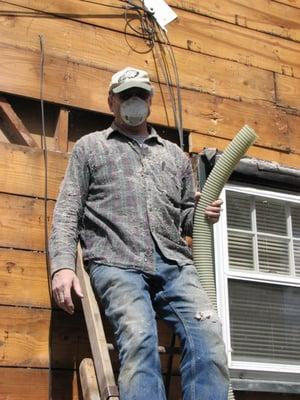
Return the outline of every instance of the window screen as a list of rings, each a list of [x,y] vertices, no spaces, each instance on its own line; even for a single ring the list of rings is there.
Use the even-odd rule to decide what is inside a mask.
[[[287,286],[263,283],[242,281],[233,279],[229,279],[229,297],[230,319],[231,343],[233,351],[232,356],[234,361],[247,361],[271,363],[294,364],[300,364],[300,288]]]

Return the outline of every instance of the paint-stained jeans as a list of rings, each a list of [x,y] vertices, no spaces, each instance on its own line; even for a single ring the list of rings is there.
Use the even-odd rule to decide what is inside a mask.
[[[105,312],[113,327],[118,347],[121,368],[118,381],[121,400],[165,400],[166,396],[161,374],[160,359],[157,351],[158,341],[155,314],[171,324],[181,341],[182,349],[181,371],[183,396],[183,400],[226,400],[228,391],[228,375],[227,362],[223,342],[221,336],[221,326],[213,311],[207,296],[199,283],[195,268],[191,265],[180,268],[175,264],[162,259],[160,255],[156,253],[156,268],[155,275],[146,274],[133,268],[125,269],[93,263],[90,266],[90,275],[92,284],[104,307]]]

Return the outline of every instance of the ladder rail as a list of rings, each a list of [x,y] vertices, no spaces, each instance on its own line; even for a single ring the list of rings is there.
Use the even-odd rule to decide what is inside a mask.
[[[82,304],[89,337],[90,344],[91,348],[100,395],[101,400],[119,400],[119,392],[115,380],[105,334],[100,311],[91,285],[89,276],[84,267],[83,263],[81,247],[78,244],[77,257],[77,267],[76,271],[78,276],[83,293]]]

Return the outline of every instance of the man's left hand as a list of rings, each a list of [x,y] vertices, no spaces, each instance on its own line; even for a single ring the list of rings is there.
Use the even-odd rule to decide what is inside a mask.
[[[210,205],[206,207],[205,212],[206,217],[208,218],[210,222],[214,224],[215,223],[219,220],[222,209],[221,207],[223,203],[223,200],[219,199],[210,204]],[[196,206],[199,200],[200,200],[201,194],[200,192],[196,192],[195,195],[195,204]]]

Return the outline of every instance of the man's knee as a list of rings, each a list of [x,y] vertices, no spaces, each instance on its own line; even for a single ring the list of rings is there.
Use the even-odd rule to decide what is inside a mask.
[[[201,359],[201,363],[202,367],[211,368],[218,368],[226,380],[229,378],[225,345],[222,336],[222,327],[221,323],[218,318],[214,313],[210,317],[210,313],[205,314],[203,318],[197,320],[201,328],[201,335],[199,335],[199,339],[202,349]]]
[[[140,317],[134,320],[127,320],[123,322],[119,329],[119,334],[120,340],[123,344],[123,346],[129,347],[132,352],[139,349],[147,349],[150,351],[157,349],[157,344],[158,340],[157,335],[157,330],[155,322],[150,320],[146,319]]]

